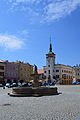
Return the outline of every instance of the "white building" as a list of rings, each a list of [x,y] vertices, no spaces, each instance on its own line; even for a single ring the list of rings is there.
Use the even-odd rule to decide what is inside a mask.
[[[46,81],[49,82],[54,82],[56,80],[54,79],[55,77],[54,71],[55,67],[55,55],[52,51],[52,45],[50,41],[50,45],[49,52],[50,53],[46,54],[46,66],[44,68],[45,73],[46,77]]]
[[[74,81],[80,82],[80,64],[78,65],[77,63],[77,65],[73,67],[74,75]]]
[[[73,76],[73,67],[68,65],[59,64],[55,64],[55,76],[57,83],[58,81],[62,84],[72,84]]]
[[[73,83],[77,82],[76,81],[76,74],[75,67],[73,67]]]
[[[44,74],[46,77],[46,82],[56,82],[54,81],[59,82],[62,84],[72,84],[73,76],[73,67],[67,65],[59,64],[55,64],[55,55],[52,51],[52,45],[50,41],[50,45],[49,52],[50,53],[46,54],[46,66],[44,66]]]

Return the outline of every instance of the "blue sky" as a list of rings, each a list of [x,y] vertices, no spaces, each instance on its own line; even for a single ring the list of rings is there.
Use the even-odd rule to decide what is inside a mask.
[[[56,55],[56,63],[59,63],[68,65],[72,65],[72,66],[80,63],[80,14],[80,0],[7,0],[8,1],[4,0],[0,1],[0,59],[4,60],[8,59],[10,61],[14,61],[19,60],[23,61],[28,62],[34,65],[35,64],[39,66],[37,67],[41,67],[46,65],[46,58],[45,54],[49,52],[50,36],[51,36],[52,45],[53,47],[53,51]]]

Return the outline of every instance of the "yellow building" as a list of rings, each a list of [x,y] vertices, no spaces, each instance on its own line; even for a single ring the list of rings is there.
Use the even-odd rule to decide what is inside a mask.
[[[55,77],[57,81],[60,81],[60,84],[68,84],[66,85],[71,84],[72,84],[73,78],[73,67],[66,65],[60,64],[56,64],[55,67]]]
[[[19,66],[18,68],[19,74],[18,72],[19,80],[22,80],[26,82],[26,81],[30,81],[32,78],[31,79],[31,75],[33,72],[33,66],[28,63],[18,62]]]

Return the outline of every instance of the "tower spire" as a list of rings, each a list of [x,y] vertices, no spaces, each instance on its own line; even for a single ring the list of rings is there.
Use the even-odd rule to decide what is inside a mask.
[[[52,53],[52,46],[51,39],[51,35],[50,38],[50,45],[49,52]]]

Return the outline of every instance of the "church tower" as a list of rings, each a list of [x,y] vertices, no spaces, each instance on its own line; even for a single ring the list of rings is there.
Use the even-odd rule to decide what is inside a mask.
[[[46,80],[48,83],[53,82],[54,82],[54,76],[55,62],[55,55],[52,51],[52,45],[51,40],[50,38],[50,43],[49,52],[50,53],[46,54],[46,69],[47,67],[46,72]]]

